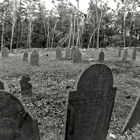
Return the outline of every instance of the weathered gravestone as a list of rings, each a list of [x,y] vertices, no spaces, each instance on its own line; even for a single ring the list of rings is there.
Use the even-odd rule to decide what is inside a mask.
[[[24,75],[24,77],[23,75],[20,81],[21,93],[23,95],[33,96],[32,95],[32,87],[31,83],[28,82],[31,80],[29,76],[28,75]]]
[[[80,51],[81,50],[75,50],[73,54],[72,61],[73,59],[73,63],[81,63],[82,61],[82,55]]]
[[[4,84],[3,81],[0,81],[0,90],[5,90]]]
[[[119,48],[118,58],[119,57],[121,57],[121,48]]]
[[[23,57],[23,61],[26,62],[28,61],[28,52],[24,52]]]
[[[104,52],[102,50],[99,55],[99,60],[98,61],[102,63],[103,61],[104,63]]]
[[[74,45],[71,50],[71,58],[73,58],[73,54],[76,49]]]
[[[133,53],[132,60],[136,60],[136,56],[137,48],[134,48]]]
[[[128,57],[128,49],[125,49],[124,52],[124,58],[123,56],[122,61],[127,61]]]
[[[140,124],[140,96],[139,96],[136,101],[136,102],[131,111],[128,117],[122,130],[123,134],[126,130],[127,132],[127,129],[130,129],[134,126],[138,124]]]
[[[75,90],[77,91],[70,91],[69,94],[67,105],[67,112],[65,124],[65,139],[63,140],[106,140],[106,138],[108,131],[112,112],[116,93],[116,88],[113,88],[113,78],[111,70],[106,65],[100,64],[95,64],[86,69],[84,72],[82,72],[75,85]]]
[[[68,46],[65,51],[65,57],[66,59],[70,59],[71,57],[71,50]]]
[[[30,115],[24,110],[24,108],[21,103],[16,97],[9,93],[5,91],[0,91],[0,140],[40,140],[39,133],[38,125],[37,120],[32,119]]]
[[[5,58],[9,57],[9,49],[6,47],[5,46],[2,50],[2,57]]]
[[[38,50],[34,50],[31,54],[30,59],[30,65],[35,66],[39,66],[39,55],[37,51]]]
[[[56,59],[61,59],[62,58],[62,54],[61,47],[58,46],[56,49]]]

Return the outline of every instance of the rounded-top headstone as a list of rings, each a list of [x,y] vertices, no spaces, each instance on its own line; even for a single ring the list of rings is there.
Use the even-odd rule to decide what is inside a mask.
[[[75,50],[73,54],[72,60],[73,58],[73,63],[81,63],[82,61],[82,55],[80,51],[81,50]]]
[[[59,46],[57,46],[56,51],[56,59],[61,59],[62,58],[62,54],[61,47]]]
[[[23,61],[26,62],[28,61],[28,52],[24,52],[23,57]]]
[[[9,49],[6,47],[5,46],[2,50],[2,57],[5,58],[9,57]]]
[[[70,59],[71,55],[71,50],[68,46],[65,51],[65,57],[66,59]]]
[[[122,59],[123,61],[127,61],[128,57],[128,49],[125,49],[124,52],[124,57]]]
[[[73,54],[76,49],[74,45],[71,50],[71,59],[73,56]]]
[[[37,50],[35,50],[31,53],[30,60],[30,65],[35,66],[39,66],[39,52],[38,54]]]
[[[99,55],[99,62],[104,62],[104,52],[102,50]]]
[[[137,48],[134,48],[133,53],[132,60],[136,60],[136,56]]]

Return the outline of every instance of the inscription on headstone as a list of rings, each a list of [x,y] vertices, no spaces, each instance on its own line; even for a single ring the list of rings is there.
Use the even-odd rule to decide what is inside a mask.
[[[73,54],[72,60],[73,58],[73,63],[81,63],[82,61],[82,55],[80,51],[81,50],[75,50]]]
[[[28,61],[28,52],[25,52],[23,55],[23,61],[26,62]]]
[[[136,60],[136,56],[137,48],[134,48],[133,53],[132,60]]]
[[[6,47],[5,46],[2,50],[2,57],[5,58],[9,57],[9,49]]]
[[[34,50],[31,54],[30,59],[30,65],[35,66],[39,66],[39,55],[37,51],[38,50]]]
[[[40,140],[39,133],[38,125],[37,121],[32,119],[30,115],[26,112],[25,112],[24,108],[21,103],[16,97],[9,93],[5,91],[0,91],[0,140]]]
[[[75,91],[70,91],[69,94],[67,105],[67,112],[65,126],[65,140],[106,140],[106,138],[108,131],[112,112],[116,93],[116,88],[113,88],[113,78],[111,70],[106,65],[100,64],[95,64],[86,69],[84,72],[82,72],[77,81],[75,85]]]
[[[56,49],[56,59],[61,59],[62,58],[62,54],[61,47],[58,46]]]

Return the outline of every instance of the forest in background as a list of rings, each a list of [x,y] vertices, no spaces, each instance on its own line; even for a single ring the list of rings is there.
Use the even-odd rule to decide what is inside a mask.
[[[107,46],[116,47],[123,47],[140,46],[140,0],[121,0],[120,3],[116,1],[117,5],[117,9],[115,11],[108,6],[108,2],[103,0],[90,0],[88,9],[87,13],[82,13],[79,9],[79,0],[74,0],[77,1],[77,8],[71,3],[67,0],[52,0],[54,7],[50,10],[46,9],[45,3],[40,0],[4,0],[0,5],[0,37],[1,49],[4,47],[8,47],[12,53],[12,49],[43,48],[54,48],[59,45],[65,47],[78,46],[81,48],[92,48],[109,47]]]

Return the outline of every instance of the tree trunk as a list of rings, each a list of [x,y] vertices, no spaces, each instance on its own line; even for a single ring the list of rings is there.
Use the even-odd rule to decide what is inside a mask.
[[[47,42],[46,47],[50,47],[50,36],[49,27],[50,29],[49,24],[49,20],[47,25],[49,26],[47,27],[48,29]]]
[[[1,43],[1,51],[4,46],[3,44],[4,40],[4,22],[3,20],[2,26],[2,30]]]
[[[10,48],[10,52],[12,52],[12,48],[13,38],[14,33],[15,21],[12,25],[12,30],[11,39]]]
[[[75,46],[75,16],[74,14],[74,18],[73,27],[73,41],[72,45]]]
[[[71,19],[70,23],[71,21],[70,29],[70,33],[68,46],[70,49],[71,42],[72,30],[72,14],[71,17]]]

